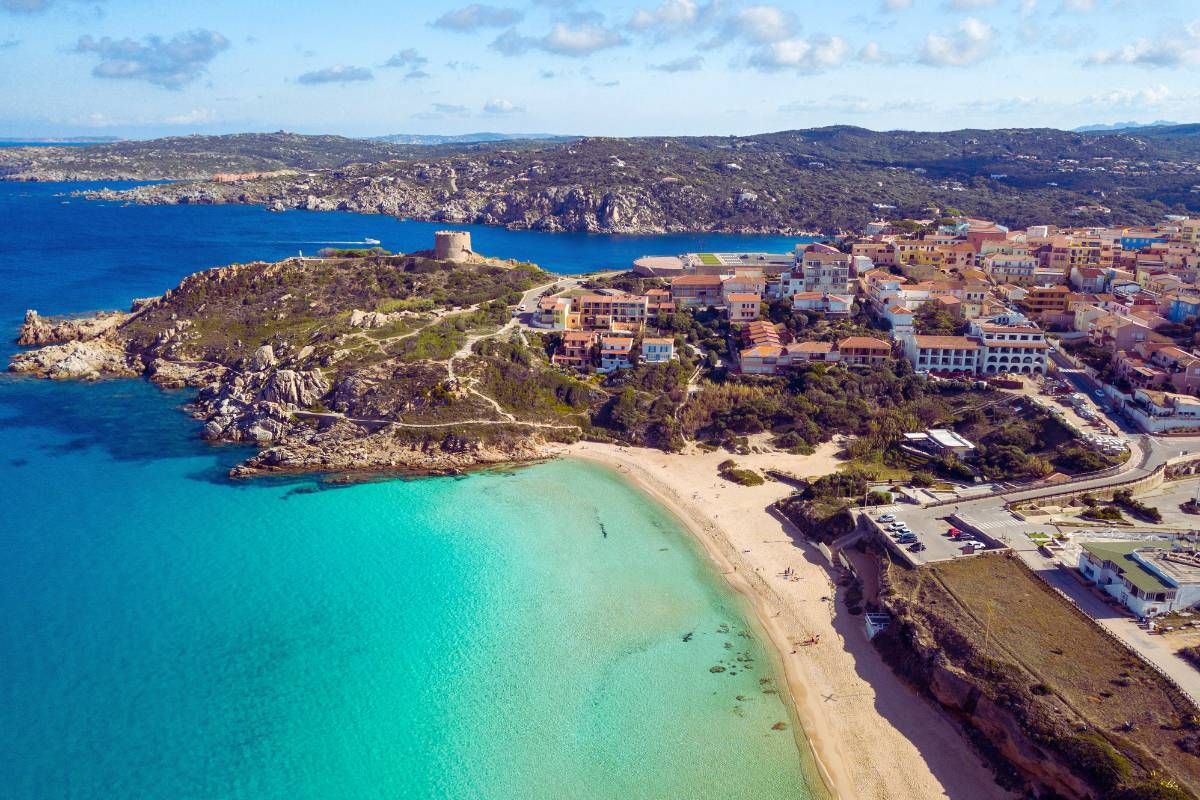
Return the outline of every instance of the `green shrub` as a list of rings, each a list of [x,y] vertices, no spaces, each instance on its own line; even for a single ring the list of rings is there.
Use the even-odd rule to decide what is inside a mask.
[[[1099,734],[1085,733],[1058,740],[1059,748],[1070,761],[1078,772],[1082,775],[1094,786],[1102,791],[1109,792],[1116,790],[1132,776],[1132,766],[1128,758],[1123,755]]]

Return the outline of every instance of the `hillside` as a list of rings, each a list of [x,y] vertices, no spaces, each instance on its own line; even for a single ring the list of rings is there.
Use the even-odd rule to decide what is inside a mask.
[[[250,203],[275,209],[350,210],[424,220],[489,224],[528,229],[639,233],[673,231],[777,232],[854,230],[879,215],[923,217],[949,207],[1016,227],[1045,222],[1060,224],[1127,224],[1155,222],[1165,214],[1200,212],[1200,134],[1194,125],[1175,129],[1087,134],[1044,129],[968,130],[943,133],[885,132],[837,127],[737,137],[586,139],[561,144],[533,141],[427,147],[286,134],[203,137],[78,148],[23,149],[15,157],[0,150],[0,171],[12,178],[119,175],[129,177],[195,176],[195,172],[284,168],[302,173],[226,183],[197,180],[92,196],[144,203]]]

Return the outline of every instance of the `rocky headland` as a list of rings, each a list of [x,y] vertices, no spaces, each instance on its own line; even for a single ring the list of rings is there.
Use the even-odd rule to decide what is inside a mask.
[[[534,407],[502,407],[476,386],[495,369],[471,345],[493,339],[507,343],[510,332],[507,301],[550,277],[535,268],[445,264],[423,257],[379,256],[233,265],[193,275],[160,297],[136,301],[129,312],[106,312],[84,317],[51,320],[29,311],[16,341],[31,348],[11,357],[10,371],[48,379],[94,380],[107,377],[143,377],[163,387],[196,391],[187,409],[202,423],[202,436],[211,441],[255,444],[259,452],[231,473],[237,477],[273,472],[392,472],[453,473],[488,464],[528,461],[546,456],[548,443],[575,440],[588,419]]]

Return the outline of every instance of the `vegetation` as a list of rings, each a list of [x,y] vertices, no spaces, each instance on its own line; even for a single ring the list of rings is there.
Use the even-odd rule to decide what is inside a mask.
[[[1196,709],[1171,683],[1111,639],[1016,559],[996,555],[942,562],[916,571],[888,562],[881,599],[894,614],[893,624],[875,640],[888,662],[919,685],[927,685],[935,664],[944,664],[996,706],[1011,713],[1032,740],[1060,756],[1057,760],[1089,783],[1099,797],[1190,797],[1200,783],[1200,761],[1182,745],[1196,727]]]
[[[310,193],[334,207],[343,202],[355,209],[379,210],[377,195],[360,205],[356,195],[365,180],[394,188],[386,204],[415,209],[432,219],[443,203],[432,196],[451,166],[457,167],[458,192],[454,199],[481,221],[532,226],[549,217],[567,227],[620,225],[623,215],[609,212],[636,205],[640,219],[666,230],[720,230],[857,229],[874,218],[876,202],[897,207],[897,217],[926,218],[933,209],[956,210],[1021,228],[1034,223],[1074,224],[1151,223],[1168,213],[1195,212],[1200,202],[1191,190],[1200,156],[1200,135],[1194,125],[1122,134],[1083,134],[1041,129],[971,130],[932,133],[880,132],[843,126],[740,137],[592,138],[569,142],[515,142],[417,147],[377,141],[281,134],[246,134],[224,137],[190,137],[74,148],[17,148],[0,154],[0,175],[33,177],[64,173],[77,178],[198,178],[217,172],[278,169],[333,170],[297,179],[270,179],[234,185],[206,184],[205,192],[227,193],[230,202],[266,202],[270,196],[301,205]],[[548,213],[538,199],[564,187],[578,188],[587,215],[569,202]],[[508,198],[499,212],[493,199]],[[1101,195],[1107,214],[1095,200]]]
[[[721,477],[731,482],[744,486],[757,486],[765,483],[765,479],[760,475],[752,470],[740,468],[734,460],[730,459],[722,462],[718,465],[718,471]]]
[[[1127,489],[1123,489],[1113,492],[1113,502],[1135,517],[1145,522],[1162,523],[1162,514],[1158,509],[1133,498],[1131,491]]]

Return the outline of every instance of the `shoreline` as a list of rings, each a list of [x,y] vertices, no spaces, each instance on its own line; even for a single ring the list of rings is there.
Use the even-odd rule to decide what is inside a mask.
[[[788,699],[827,795],[838,800],[926,800],[933,798],[987,800],[1013,797],[995,783],[993,775],[953,722],[904,683],[881,660],[866,637],[860,618],[836,612],[837,591],[815,548],[798,545],[784,523],[766,511],[769,504],[791,490],[772,480],[759,487],[740,487],[717,477],[716,464],[729,456],[723,452],[674,455],[642,448],[582,442],[560,448],[558,455],[598,464],[612,470],[671,513],[702,547],[715,568],[754,613],[753,621],[766,635],[788,689]],[[798,476],[828,474],[836,469],[835,446],[827,443],[811,457],[772,453],[738,457],[739,465],[762,469],[755,461],[788,462],[785,466]],[[734,531],[721,526],[721,513],[738,520]],[[777,576],[789,566],[801,580],[789,581]],[[807,648],[798,644],[811,635],[820,635],[820,643]]]

